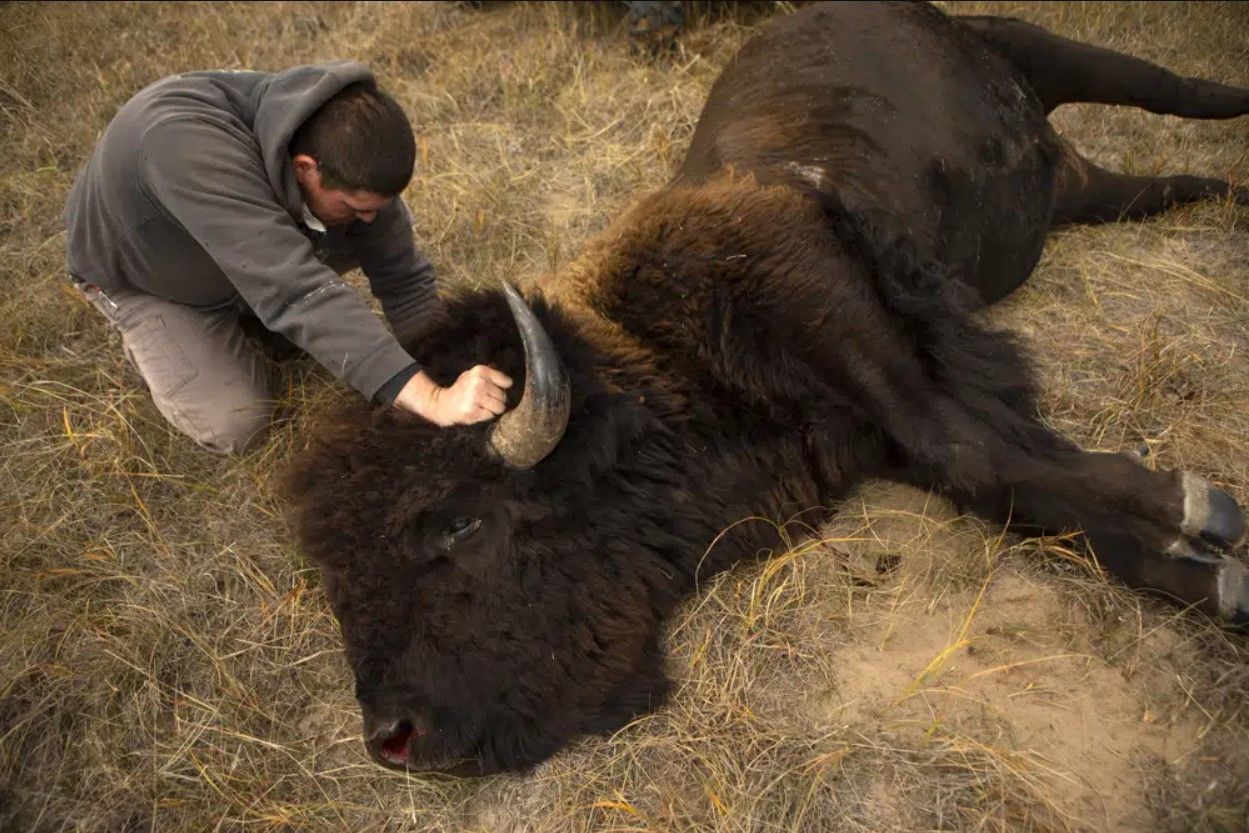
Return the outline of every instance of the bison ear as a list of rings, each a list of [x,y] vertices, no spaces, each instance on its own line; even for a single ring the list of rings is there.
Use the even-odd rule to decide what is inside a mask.
[[[577,404],[578,418],[570,424],[565,440],[552,453],[550,471],[566,476],[592,478],[597,475],[617,468],[629,459],[641,441],[655,436],[666,429],[648,405],[648,397],[617,390],[592,392]]]

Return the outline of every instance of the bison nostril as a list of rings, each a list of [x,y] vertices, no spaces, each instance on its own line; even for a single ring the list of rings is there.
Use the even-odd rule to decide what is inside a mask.
[[[409,755],[409,743],[416,733],[413,723],[409,720],[402,720],[389,723],[379,727],[368,739],[371,745],[375,747],[379,756],[391,764],[402,765],[407,763]]]

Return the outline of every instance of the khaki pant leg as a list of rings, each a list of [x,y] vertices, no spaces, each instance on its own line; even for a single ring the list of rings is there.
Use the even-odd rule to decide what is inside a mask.
[[[181,432],[209,451],[226,454],[241,452],[262,434],[273,418],[274,404],[266,383],[262,358],[240,329],[236,307],[207,312],[142,293],[120,290],[103,291],[89,285],[76,284],[85,297],[120,331],[127,358],[143,378],[160,413]]]

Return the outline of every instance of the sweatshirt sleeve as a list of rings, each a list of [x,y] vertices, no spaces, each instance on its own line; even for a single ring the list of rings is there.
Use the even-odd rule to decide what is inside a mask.
[[[437,293],[435,269],[429,260],[416,248],[412,231],[412,216],[402,197],[397,197],[370,223],[356,222],[347,230],[353,249],[373,293],[378,299],[385,315],[400,342],[406,344],[445,315],[444,302]]]
[[[360,295],[317,259],[310,244],[272,192],[255,139],[238,125],[195,116],[158,122],[145,133],[137,149],[139,173],[150,199],[201,245],[268,329],[284,334],[340,379],[371,400],[384,384],[415,363]]]

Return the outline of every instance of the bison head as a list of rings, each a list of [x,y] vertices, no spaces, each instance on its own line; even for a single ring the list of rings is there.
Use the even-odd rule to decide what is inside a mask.
[[[443,430],[390,409],[348,408],[317,429],[314,443],[295,463],[287,485],[301,547],[320,568],[354,674],[366,748],[376,761],[390,767],[472,774],[521,769],[541,761],[580,733],[612,730],[662,697],[666,685],[657,644],[658,624],[683,580],[661,554],[681,547],[681,525],[645,519],[659,501],[678,499],[663,481],[670,476],[637,449],[662,441],[665,433],[636,393],[617,389],[595,366],[595,350],[576,342],[577,330],[546,307],[547,329],[510,287],[504,302],[496,292],[460,298],[445,330],[425,340],[430,374],[449,379],[466,366],[485,360],[524,380],[523,394],[496,423]],[[575,418],[565,431],[570,405],[569,382],[552,337],[571,352]]]

